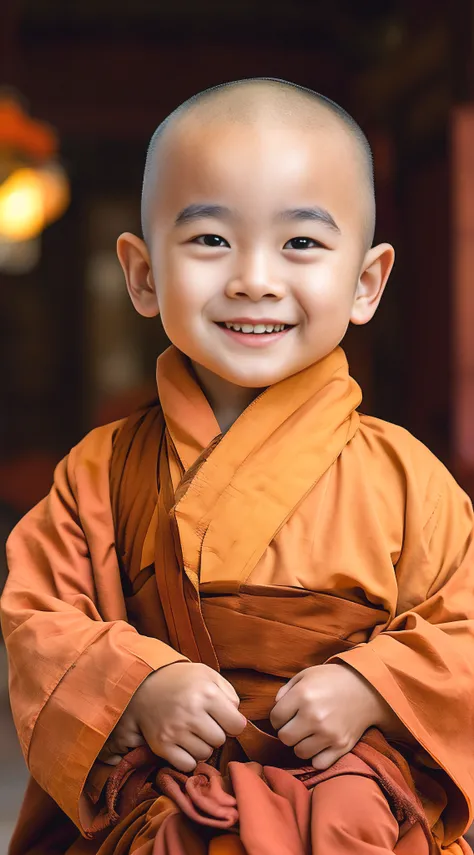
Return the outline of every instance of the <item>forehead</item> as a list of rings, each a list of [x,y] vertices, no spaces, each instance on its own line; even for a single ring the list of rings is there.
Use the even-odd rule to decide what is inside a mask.
[[[165,134],[156,151],[155,180],[151,201],[152,209],[158,213],[179,209],[191,203],[207,201],[233,206],[243,214],[251,210],[256,217],[272,209],[307,203],[322,205],[341,219],[363,212],[361,204],[363,175],[358,151],[348,132],[329,117],[302,127],[267,119],[257,122],[246,122],[215,119],[207,122],[185,119]]]

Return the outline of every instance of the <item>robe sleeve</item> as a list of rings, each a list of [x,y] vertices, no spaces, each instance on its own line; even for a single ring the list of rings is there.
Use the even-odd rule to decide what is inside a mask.
[[[358,671],[380,693],[415,739],[428,754],[427,767],[435,766],[444,779],[448,802],[442,818],[447,842],[461,836],[471,818],[471,801],[474,796],[474,545],[472,504],[440,463],[432,478],[425,508],[423,528],[413,531],[407,522],[404,547],[396,569],[399,591],[399,601],[403,604],[405,586],[413,594],[413,579],[421,578],[423,587],[413,604],[405,604],[386,629],[371,640],[337,656],[333,661],[342,660]]]
[[[159,639],[142,636],[127,622],[114,541],[109,492],[109,465],[112,443],[111,426],[93,431],[56,469],[53,487],[49,495],[14,528],[7,545],[9,575],[2,599],[2,626],[9,658],[11,706],[22,750],[32,776],[82,831],[91,823],[89,800],[82,794],[86,778],[100,751],[137,688],[152,671],[185,658]]]

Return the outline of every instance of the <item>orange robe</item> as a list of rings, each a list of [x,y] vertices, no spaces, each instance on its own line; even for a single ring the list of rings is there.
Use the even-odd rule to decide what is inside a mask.
[[[32,777],[11,855],[99,852],[97,841],[77,842],[77,827],[84,833],[94,824],[103,773],[95,759],[135,690],[152,670],[186,657],[219,667],[240,694],[244,715],[258,724],[267,718],[279,685],[303,668],[330,660],[348,662],[379,691],[420,745],[409,760],[439,852],[460,853],[457,840],[471,820],[473,733],[471,709],[474,690],[474,552],[472,505],[439,461],[403,429],[356,413],[361,398],[341,350],[261,394],[222,438],[212,412],[182,356],[172,348],[158,360],[158,387],[164,422],[159,407],[147,409],[141,419],[99,428],[84,439],[57,468],[52,493],[17,526],[9,541],[10,576],[2,600],[2,620],[10,661],[10,690],[16,726]],[[274,763],[275,740],[250,724],[239,741],[247,758]],[[128,457],[119,458],[128,432],[133,434]]]

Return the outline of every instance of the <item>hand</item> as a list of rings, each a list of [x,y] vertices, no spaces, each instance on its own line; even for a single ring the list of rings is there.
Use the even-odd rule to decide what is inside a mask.
[[[119,720],[104,746],[98,758],[98,759],[107,764],[114,766],[119,764],[125,754],[137,747],[144,744],[145,741],[136,723],[134,716],[127,707]]]
[[[136,692],[105,747],[110,754],[119,742],[126,741],[139,733],[155,754],[165,759],[178,769],[185,772],[192,771],[198,762],[209,758],[214,749],[224,744],[227,735],[238,736],[246,726],[246,719],[238,710],[240,700],[230,683],[214,670],[203,664],[182,662],[169,665],[149,675]],[[123,720],[123,727],[118,730]]]
[[[297,758],[312,760],[312,765],[319,770],[327,769],[353,748],[368,727],[381,725],[393,715],[385,701],[367,681],[352,668],[344,664],[328,664],[308,668],[293,677],[276,695],[276,703],[270,715],[271,724],[278,732],[278,737],[285,745],[293,747]]]

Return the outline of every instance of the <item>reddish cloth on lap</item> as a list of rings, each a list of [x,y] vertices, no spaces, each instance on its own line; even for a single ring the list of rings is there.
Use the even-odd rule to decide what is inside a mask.
[[[341,799],[333,799],[332,812],[338,814],[338,822],[348,821],[344,799],[344,783],[349,778],[368,779],[376,784],[385,798],[387,806],[398,826],[399,841],[394,848],[386,851],[427,855],[431,852],[432,838],[421,802],[416,794],[408,766],[399,753],[391,748],[379,732],[371,730],[353,750],[324,772],[318,772],[309,766],[286,770],[254,763],[229,762],[225,776],[209,763],[200,763],[190,776],[163,766],[147,747],[140,747],[129,753],[110,775],[104,790],[104,807],[88,831],[89,838],[108,833],[99,851],[100,855],[116,855],[127,852],[143,855],[187,855],[191,852],[211,852],[213,839],[224,831],[236,832],[241,842],[241,849],[231,848],[221,839],[221,852],[239,851],[257,855],[268,853],[275,855],[309,855],[320,832],[311,826],[320,787],[327,781],[339,780]],[[342,854],[346,849],[332,847],[332,852]],[[378,816],[371,816],[368,825],[377,823]]]

